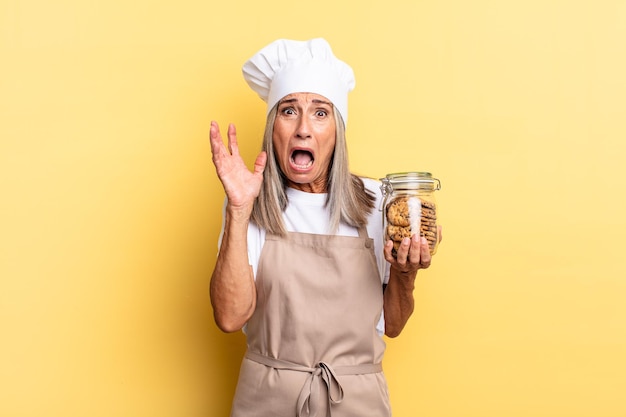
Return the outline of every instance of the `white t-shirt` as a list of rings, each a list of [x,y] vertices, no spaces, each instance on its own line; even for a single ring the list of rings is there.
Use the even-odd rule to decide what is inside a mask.
[[[326,194],[309,193],[287,188],[288,205],[283,213],[283,220],[287,231],[294,232],[316,234],[330,234],[330,217],[326,206]],[[363,177],[365,187],[376,195],[376,205],[368,217],[367,230],[368,236],[374,240],[374,249],[381,278],[381,287],[388,282],[389,274],[389,265],[385,260],[383,254],[383,237],[381,203],[382,196],[379,181]],[[258,264],[265,239],[266,231],[251,222],[248,227],[247,238],[249,262],[256,278]],[[357,229],[341,223],[336,235],[358,237]],[[384,334],[384,317],[381,313],[381,318],[377,326],[377,330],[380,335]],[[223,223],[219,239],[221,245],[224,225]]]

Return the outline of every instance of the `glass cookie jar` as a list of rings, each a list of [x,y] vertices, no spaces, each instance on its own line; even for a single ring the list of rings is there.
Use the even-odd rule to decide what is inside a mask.
[[[400,244],[404,237],[410,237],[418,232],[420,236],[425,237],[429,245],[431,255],[435,254],[439,242],[437,216],[437,207],[434,192],[441,189],[441,183],[428,172],[405,172],[388,174],[385,178],[381,178],[381,188],[383,199],[382,203],[384,236],[384,241],[392,240],[394,246],[391,254],[395,257]]]

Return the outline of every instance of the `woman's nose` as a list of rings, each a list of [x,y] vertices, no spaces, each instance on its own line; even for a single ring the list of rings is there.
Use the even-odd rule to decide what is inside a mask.
[[[311,130],[310,122],[308,118],[304,116],[305,117],[300,117],[298,123],[296,133],[296,137],[301,138],[307,138],[311,136],[311,133],[310,128]]]

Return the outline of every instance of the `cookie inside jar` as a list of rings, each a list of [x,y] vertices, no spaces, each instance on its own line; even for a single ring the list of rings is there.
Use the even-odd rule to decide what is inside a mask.
[[[393,197],[386,205],[385,210],[386,221],[385,234],[385,240],[392,240],[393,244],[392,254],[396,258],[398,248],[405,237],[411,237],[415,234],[426,238],[430,249],[430,253],[434,254],[436,250],[438,239],[437,219],[436,206],[434,202],[411,195]]]

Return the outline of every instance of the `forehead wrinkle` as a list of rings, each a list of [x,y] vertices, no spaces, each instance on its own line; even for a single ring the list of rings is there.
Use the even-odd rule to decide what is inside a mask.
[[[291,97],[289,98],[285,98],[280,100],[278,103],[279,106],[286,103],[292,104],[293,103],[298,103],[301,101],[299,97]],[[332,106],[332,103],[326,100],[325,100],[318,98],[314,98],[310,101],[315,104],[322,104],[330,106]],[[308,100],[304,100],[305,102]]]

